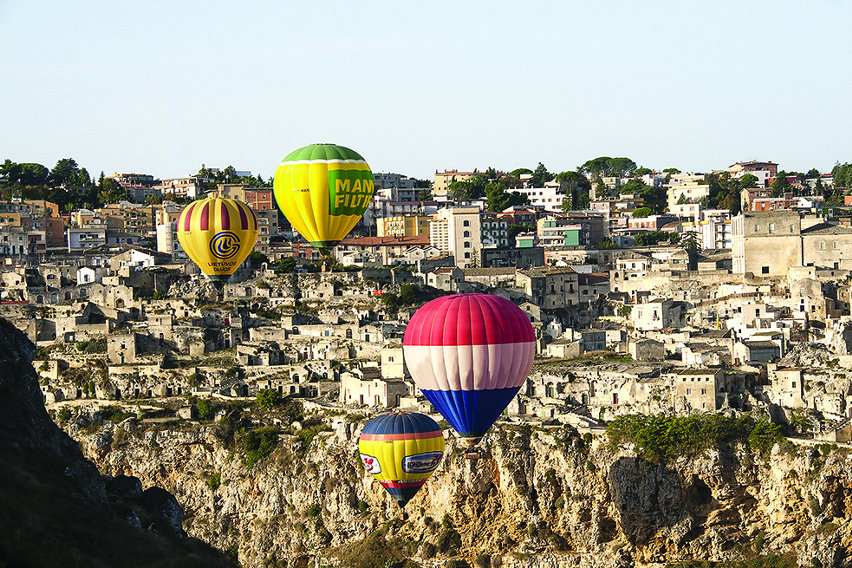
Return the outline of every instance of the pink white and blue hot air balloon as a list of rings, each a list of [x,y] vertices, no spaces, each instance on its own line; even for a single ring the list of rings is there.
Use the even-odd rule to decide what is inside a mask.
[[[404,357],[409,370],[424,395],[459,434],[473,444],[477,443],[514,397],[524,382],[532,366],[535,353],[535,339],[532,326],[523,311],[507,299],[485,294],[460,294],[438,298],[429,302],[416,312],[407,326],[404,338]]]

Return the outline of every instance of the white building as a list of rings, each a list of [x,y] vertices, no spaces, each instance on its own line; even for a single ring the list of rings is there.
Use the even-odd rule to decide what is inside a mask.
[[[92,248],[106,244],[106,227],[95,227],[83,228],[69,227],[66,232],[68,251],[75,250]]]
[[[477,208],[449,208],[439,210],[435,218],[430,223],[430,244],[438,249],[443,253],[448,253],[453,255],[457,266],[461,268],[469,268],[477,266],[479,262],[478,257],[482,248],[480,215]]]
[[[26,255],[28,251],[27,245],[28,241],[27,233],[20,227],[8,225],[0,226],[0,254],[8,257],[15,256]]]
[[[506,220],[497,218],[496,214],[482,214],[480,222],[481,226],[481,235],[480,239],[483,246],[492,246],[504,248],[509,246],[508,239],[508,224]]]
[[[700,203],[685,203],[683,204],[677,204],[669,207],[669,212],[683,219],[688,219],[694,222],[698,222],[702,217],[702,209]]]
[[[200,195],[203,185],[207,180],[194,176],[189,177],[165,179],[158,185],[153,188],[161,191],[163,195],[171,193],[176,197],[181,198],[195,199]]]
[[[756,187],[764,188],[769,187],[769,179],[775,176],[768,170],[753,170],[751,171],[745,170],[734,172],[731,176],[735,179],[739,179],[745,175],[751,175],[757,177]]]
[[[531,205],[541,207],[548,211],[555,211],[560,212],[562,209],[562,202],[565,196],[559,186],[559,182],[546,182],[544,187],[533,187],[515,188],[507,191],[516,192],[527,196]]]
[[[703,184],[698,181],[685,181],[680,183],[670,183],[667,192],[668,207],[671,212],[680,200],[684,199],[689,202],[693,203],[697,203],[702,199],[709,196],[709,184]]]
[[[96,271],[95,268],[86,266],[79,269],[78,268],[76,280],[78,286],[100,282],[102,277],[102,268]]]

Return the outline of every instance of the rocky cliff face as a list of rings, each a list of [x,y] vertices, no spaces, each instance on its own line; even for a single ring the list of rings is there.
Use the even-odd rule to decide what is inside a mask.
[[[185,538],[181,527],[182,513],[174,497],[155,487],[143,491],[138,479],[120,478],[104,479],[92,463],[85,460],[77,443],[55,425],[45,410],[35,372],[30,363],[37,349],[6,320],[0,319],[0,505],[0,566],[17,567],[85,566],[89,567],[128,566],[230,566],[225,557],[200,541]]]
[[[664,465],[640,461],[629,448],[609,448],[602,437],[589,443],[560,429],[547,431],[504,425],[487,436],[481,460],[467,460],[451,438],[444,462],[408,507],[404,516],[359,464],[356,451],[358,425],[340,422],[337,432],[317,436],[306,453],[285,439],[271,456],[248,469],[242,464],[240,446],[225,447],[212,424],[180,429],[147,429],[131,419],[117,425],[106,424],[94,435],[76,431],[88,455],[104,473],[138,476],[144,483],[166,487],[175,494],[186,512],[185,531],[222,549],[236,546],[243,566],[367,565],[363,557],[352,556],[366,544],[373,546],[373,560],[411,558],[425,566],[445,566],[450,558],[463,558],[478,566],[644,566],[691,559],[724,561],[777,552],[796,557],[801,566],[846,566],[852,551],[852,468],[845,450],[807,447],[782,450],[778,445],[764,459],[739,446],[722,447],[699,458],[682,459]]]

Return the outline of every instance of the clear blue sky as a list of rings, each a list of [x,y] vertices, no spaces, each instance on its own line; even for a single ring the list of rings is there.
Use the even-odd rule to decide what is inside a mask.
[[[284,154],[311,142],[336,142],[361,152],[374,169],[430,178],[436,169],[533,168],[540,160],[553,172],[568,170],[598,155],[628,156],[645,167],[705,171],[749,159],[774,160],[785,170],[830,169],[836,161],[852,161],[852,69],[848,36],[852,3],[845,0],[544,2],[138,2],[41,2],[0,0],[0,159],[54,165],[59,158],[72,157],[94,177],[99,172],[146,172],[162,178],[195,173],[203,162],[211,167],[233,166],[269,177]]]

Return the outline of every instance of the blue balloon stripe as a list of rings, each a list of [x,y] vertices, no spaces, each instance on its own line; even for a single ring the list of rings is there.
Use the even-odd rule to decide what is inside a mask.
[[[402,487],[398,488],[386,487],[386,491],[394,498],[401,507],[404,507],[416,494],[420,490],[420,485],[413,487]]]
[[[520,386],[507,388],[466,391],[458,390],[422,390],[425,397],[462,437],[482,437],[519,391]]]

